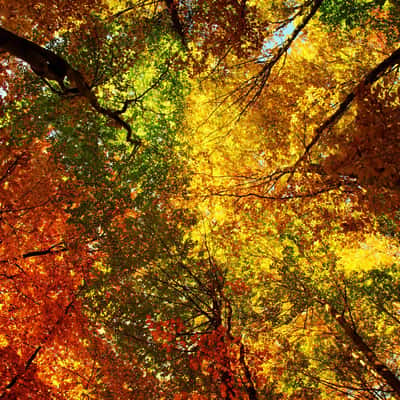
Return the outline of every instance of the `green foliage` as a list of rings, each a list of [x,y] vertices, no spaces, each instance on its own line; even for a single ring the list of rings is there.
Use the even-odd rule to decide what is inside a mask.
[[[365,24],[371,18],[371,11],[382,7],[385,1],[379,0],[372,1],[366,0],[327,0],[322,3],[321,9],[321,15],[320,17],[322,21],[333,26],[334,27],[340,25],[348,29]]]
[[[320,10],[321,11],[320,18],[331,30],[340,27],[346,30],[350,30],[357,27],[362,27],[365,32],[378,31],[382,31],[390,41],[396,42],[399,36],[400,18],[400,9],[397,1],[384,0],[325,0],[322,4]]]

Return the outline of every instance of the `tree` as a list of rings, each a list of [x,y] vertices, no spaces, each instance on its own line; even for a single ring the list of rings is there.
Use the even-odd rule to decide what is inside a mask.
[[[354,41],[354,33],[327,32],[314,21],[309,23],[302,42],[292,42],[284,64],[277,64],[277,70],[272,69],[259,98],[237,122],[231,115],[240,115],[239,103],[231,103],[228,114],[225,107],[226,94],[235,91],[244,75],[231,72],[222,85],[205,84],[193,95],[191,112],[194,125],[207,119],[207,124],[200,123],[192,139],[195,144],[193,165],[197,172],[193,185],[193,194],[197,197],[208,223],[207,233],[220,238],[216,247],[222,258],[229,259],[230,273],[243,279],[254,290],[248,295],[252,300],[239,306],[247,323],[242,332],[251,337],[249,349],[254,354],[264,353],[265,376],[258,368],[258,373],[275,385],[275,391],[289,397],[322,398],[335,391],[341,396],[380,397],[382,390],[387,390],[387,397],[397,387],[396,366],[388,352],[395,351],[395,343],[372,346],[374,356],[394,371],[392,387],[387,386],[391,378],[366,376],[366,371],[375,365],[371,359],[365,359],[366,351],[361,356],[364,367],[353,360],[350,350],[344,359],[341,344],[344,340],[359,355],[361,341],[349,331],[348,315],[336,325],[326,327],[327,320],[344,312],[371,312],[372,304],[360,302],[349,311],[344,302],[342,290],[354,290],[354,298],[363,298],[367,277],[357,290],[348,288],[348,280],[337,274],[327,276],[325,270],[338,256],[332,255],[326,260],[326,249],[366,246],[378,251],[386,241],[377,230],[376,219],[394,217],[398,208],[397,184],[389,183],[392,167],[385,145],[376,146],[380,134],[375,121],[379,120],[390,154],[396,148],[389,144],[397,134],[388,130],[397,125],[394,108],[386,114],[385,109],[395,103],[398,74],[398,50],[383,37],[365,36]],[[298,263],[288,264],[287,241],[295,243],[294,257],[307,253],[304,259],[310,275],[304,279]],[[366,334],[376,337],[380,326],[390,326],[389,321],[377,322],[374,310]],[[316,282],[333,282],[322,292],[342,301],[333,306],[322,295]],[[274,273],[274,264],[284,265],[291,271],[278,278]],[[333,365],[343,368],[339,375],[325,373]],[[308,333],[314,339],[308,348],[302,342]],[[268,288],[277,282],[280,288],[275,296]],[[384,271],[398,261],[391,257],[391,262],[380,266]],[[254,76],[255,67],[246,65],[247,76]],[[379,180],[379,168],[386,172],[385,184]],[[204,91],[216,90],[213,103]],[[361,318],[353,333],[366,326]],[[358,259],[361,265],[368,262],[366,253]],[[355,146],[350,156],[347,140]],[[387,104],[371,108],[371,98],[378,104]],[[287,236],[287,229],[295,226],[295,232]],[[356,280],[356,264],[351,280]],[[348,76],[359,76],[349,83]],[[364,48],[371,48],[367,56]],[[378,53],[386,51],[386,58]],[[380,50],[375,53],[372,44]],[[373,266],[378,270],[379,261]]]
[[[6,306],[0,309],[4,326],[0,335],[4,380],[0,397],[23,398],[32,392],[37,398],[260,399],[387,398],[399,396],[398,363],[398,166],[398,8],[395,2],[267,1],[111,1],[99,2],[1,4],[0,46],[2,50],[1,95],[2,152],[1,157],[1,295]]]
[[[110,334],[103,336],[101,327],[90,327],[90,313],[83,308],[84,295],[96,282],[97,266],[94,261],[104,256],[104,248],[111,247],[116,227],[121,225],[120,215],[125,216],[127,208],[146,207],[157,202],[163,187],[172,187],[175,183],[165,178],[173,161],[163,149],[171,146],[171,129],[166,129],[166,121],[176,121],[177,110],[167,106],[156,112],[152,109],[172,93],[168,88],[149,99],[148,93],[157,87],[169,72],[161,54],[158,65],[140,58],[134,68],[147,74],[139,85],[131,87],[132,96],[121,106],[126,108],[131,103],[136,104],[136,123],[157,116],[147,128],[146,139],[155,141],[136,156],[139,160],[127,170],[126,165],[134,156],[136,142],[131,146],[113,135],[118,129],[97,122],[98,110],[90,111],[91,104],[84,93],[93,99],[81,72],[74,72],[65,60],[54,52],[2,29],[2,46],[10,53],[28,62],[33,71],[45,81],[33,76],[16,60],[10,60],[11,83],[7,70],[3,76],[4,95],[2,99],[4,142],[2,183],[4,187],[2,204],[4,208],[2,248],[4,269],[2,291],[7,308],[3,309],[4,329],[2,340],[4,383],[1,395],[7,398],[19,398],[34,390],[38,398],[89,396],[111,396],[115,398],[145,398],[157,388],[157,378],[151,379],[151,372],[135,368],[136,356],[115,358]],[[111,75],[113,66],[106,63],[116,55],[107,43],[102,63],[87,65],[84,74],[96,73],[96,79]],[[99,50],[100,38],[92,43],[92,33],[76,32],[88,43],[83,52]],[[64,70],[70,71],[81,83],[82,93],[67,87]],[[74,40],[69,34],[53,42],[60,52]],[[96,18],[89,19],[93,25],[88,25],[99,35],[107,36],[110,31],[103,29]],[[124,90],[128,77],[126,70],[119,70],[124,78],[118,83]],[[175,79],[168,87],[178,90],[182,88]],[[87,118],[83,124],[79,122],[86,108]],[[165,56],[169,57],[169,50],[164,47]],[[55,77],[59,88],[51,82]],[[95,133],[92,123],[100,129]],[[148,49],[154,51],[149,40]],[[124,46],[131,45],[127,38]],[[39,274],[38,265],[44,269]],[[174,172],[179,174],[176,164]]]

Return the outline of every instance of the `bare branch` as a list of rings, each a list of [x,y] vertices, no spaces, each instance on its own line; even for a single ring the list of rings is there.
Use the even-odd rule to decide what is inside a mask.
[[[283,55],[285,55],[293,43],[309,22],[316,13],[324,0],[314,0],[312,7],[309,12],[296,27],[290,35],[272,58],[268,60],[258,74],[251,78],[252,82],[247,92],[241,97],[245,99],[249,96],[252,95],[250,100],[240,114],[242,114],[247,110],[249,106],[255,102],[261,93],[267,83],[272,70]]]
[[[159,85],[167,73],[168,73],[170,65],[169,61],[166,68],[152,84],[138,96],[134,98],[125,100],[125,101],[121,109],[117,111],[115,111],[115,114],[119,115],[125,113],[130,105],[133,103],[136,103],[142,100],[148,93]]]

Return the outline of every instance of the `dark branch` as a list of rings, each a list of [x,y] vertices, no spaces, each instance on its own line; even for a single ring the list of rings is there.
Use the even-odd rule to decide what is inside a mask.
[[[125,113],[130,105],[133,103],[136,103],[142,100],[146,95],[148,93],[156,87],[157,87],[168,72],[169,71],[170,63],[168,63],[166,68],[152,84],[138,96],[132,99],[126,99],[121,109],[115,112],[115,114],[119,115]]]
[[[174,1],[175,0],[165,0],[166,5],[168,9],[171,19],[174,31],[175,31],[181,40],[184,46],[186,46],[186,35],[185,37],[184,29],[180,20],[177,8],[177,6]]]
[[[0,28],[0,48],[5,51],[26,62],[31,66],[33,72],[40,77],[57,81],[62,89],[64,86],[64,80],[67,75],[67,71],[69,67],[68,63],[63,59],[52,52],[24,38],[20,37],[9,31],[1,27]]]
[[[339,106],[337,110],[316,129],[313,137],[309,144],[306,147],[301,157],[297,160],[292,169],[293,174],[299,165],[307,158],[312,148],[320,139],[324,132],[334,126],[347,110],[355,98],[357,96],[361,96],[367,93],[365,89],[369,87],[390,69],[400,63],[400,48],[399,48],[377,66],[369,72],[366,76],[357,86],[353,91],[349,93]]]
[[[24,155],[19,155],[21,156],[17,156],[15,160],[10,163],[7,167],[5,173],[0,178],[0,183],[2,183],[5,179],[11,175],[17,166],[19,161],[23,156]]]
[[[44,79],[57,81],[61,89],[61,95],[67,95],[71,93],[77,94],[78,93],[86,98],[94,109],[101,114],[111,119],[127,131],[127,136],[126,140],[135,146],[135,148],[140,147],[141,141],[138,137],[134,137],[131,126],[125,120],[120,117],[119,113],[103,107],[99,103],[97,98],[93,93],[81,73],[75,69],[61,57],[50,51],[1,27],[0,28],[0,49],[4,50],[29,64],[33,72],[41,78]],[[73,86],[72,88],[66,88],[64,82],[67,77]]]
[[[6,395],[8,390],[12,388],[17,382],[22,375],[27,371],[34,360],[41,349],[41,346],[38,346],[27,361],[23,370],[20,374],[16,374],[5,388],[6,389],[5,393],[4,391],[0,397],[0,398],[4,398]]]
[[[394,390],[394,394],[396,398],[400,399],[400,381],[396,374],[391,371],[386,364],[379,360],[374,351],[355,330],[349,322],[344,317],[341,313],[324,300],[318,299],[317,300],[320,304],[324,305],[331,316],[341,327],[353,344],[363,355],[368,361],[372,369]]]
[[[241,113],[243,114],[251,104],[255,102],[261,93],[267,83],[272,70],[281,58],[281,57],[285,55],[293,43],[309,22],[316,13],[324,0],[315,0],[309,12],[297,26],[276,53],[271,59],[269,59],[258,74],[249,80],[249,88],[242,98],[246,99],[249,95],[253,94],[250,100],[246,105],[244,109]]]
[[[67,248],[63,248],[55,250],[52,248],[48,248],[50,249],[43,250],[33,251],[23,254],[22,258],[28,258],[38,256],[53,254],[55,254],[67,251],[68,250]]]
[[[7,385],[4,392],[0,394],[0,398],[6,398],[7,393],[27,371],[37,356],[39,352],[44,346],[58,326],[62,323],[64,319],[68,314],[70,310],[73,306],[76,299],[85,286],[83,284],[78,290],[75,294],[73,298],[70,302],[65,308],[61,315],[46,335],[46,336],[42,341],[41,345],[38,346],[33,353],[29,358],[25,364],[23,371],[15,375]]]
[[[62,243],[55,245],[43,250],[32,251],[25,253],[21,256],[23,259],[40,256],[44,255],[57,254],[63,252],[68,251],[68,249],[64,247],[59,248],[57,249],[58,246],[62,245]],[[7,259],[2,259],[4,260],[0,260],[0,263],[6,263],[10,261]],[[13,258],[14,260],[17,258]]]

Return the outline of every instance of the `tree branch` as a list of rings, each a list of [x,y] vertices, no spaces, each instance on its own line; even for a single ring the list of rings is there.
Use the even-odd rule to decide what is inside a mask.
[[[14,56],[28,63],[34,73],[43,79],[53,80],[57,81],[62,91],[61,95],[70,93],[75,88],[66,88],[64,82],[67,77],[73,86],[74,85],[79,94],[85,97],[93,108],[99,113],[111,119],[127,131],[127,135],[126,140],[137,148],[140,146],[141,142],[140,138],[134,137],[131,126],[125,120],[120,117],[119,113],[103,107],[99,104],[98,100],[85,80],[82,74],[61,57],[51,51],[44,48],[1,27],[0,28],[0,48],[8,52]]]
[[[342,328],[355,347],[359,350],[368,361],[371,368],[393,389],[396,398],[400,399],[400,380],[384,363],[380,361],[373,350],[367,345],[363,339],[347,321],[342,314],[338,312],[335,308],[325,301],[318,299],[317,300],[320,304],[324,305],[329,313]]]
[[[59,248],[55,250],[56,247],[62,245],[62,243],[60,243],[43,250],[32,251],[22,254],[22,258],[25,259],[27,258],[39,256],[53,254],[57,254],[63,252],[68,251],[68,248],[64,247]],[[6,263],[10,260],[6,259],[2,259],[4,260],[0,260],[0,263]]]
[[[325,131],[335,125],[347,110],[355,98],[365,92],[365,88],[370,86],[374,83],[391,68],[400,63],[400,47],[388,57],[368,73],[364,79],[359,83],[353,91],[349,93],[339,106],[337,110],[316,129],[313,137],[309,144],[306,147],[302,155],[292,167],[292,175],[298,167],[308,156],[313,146],[318,142]]]
[[[273,68],[281,58],[289,49],[292,44],[305,27],[316,13],[324,0],[314,0],[312,7],[309,12],[297,26],[272,58],[268,60],[259,73],[249,80],[252,82],[250,87],[243,97],[245,98],[255,91],[249,102],[245,106],[241,113],[242,114],[246,111],[249,106],[255,102],[261,93],[267,82]]]
[[[4,392],[0,394],[0,399],[5,397],[8,393],[8,392],[18,381],[26,372],[29,368],[37,356],[39,352],[43,347],[57,327],[61,324],[64,319],[68,314],[74,303],[78,295],[83,288],[83,286],[81,286],[70,302],[65,308],[63,312],[59,318],[48,332],[45,337],[42,341],[41,345],[37,346],[35,350],[29,358],[25,364],[23,371],[15,375],[7,385]]]
[[[21,373],[15,375],[5,388],[5,390],[0,396],[0,398],[4,398],[6,395],[9,389],[11,389],[17,382],[22,375],[27,371],[34,360],[41,349],[43,347],[39,346],[38,346],[27,361],[23,370]]]
[[[170,15],[174,31],[176,32],[181,40],[183,45],[186,46],[186,38],[182,24],[179,18],[178,9],[177,11],[177,6],[174,1],[175,0],[165,0],[166,5]]]

